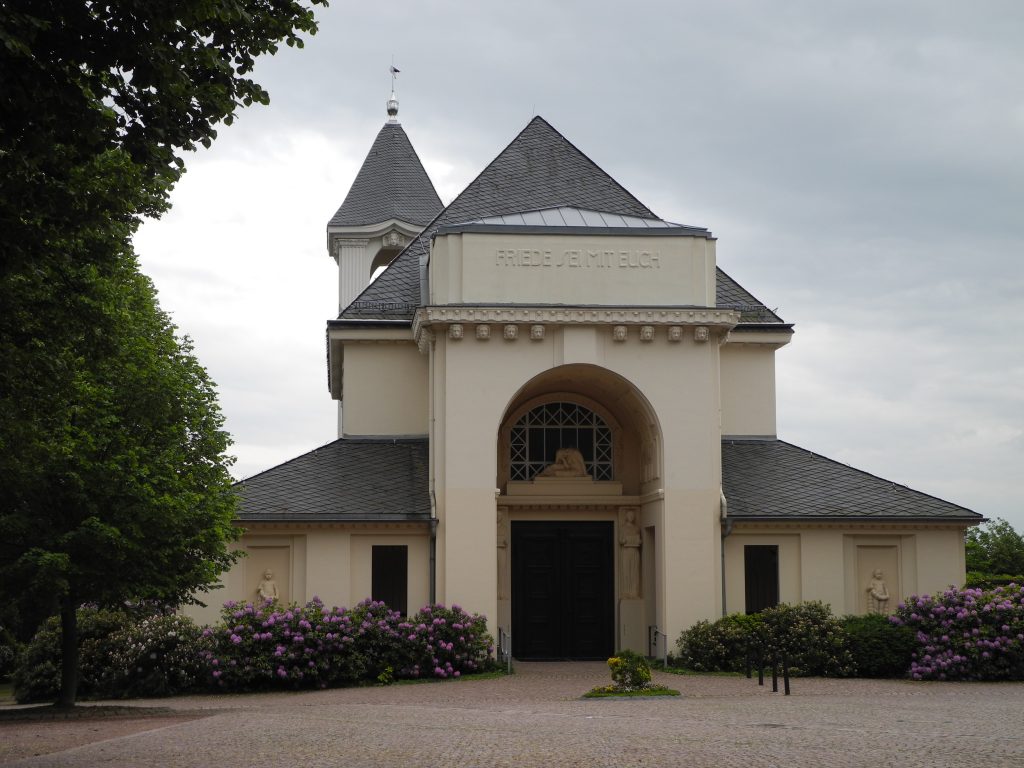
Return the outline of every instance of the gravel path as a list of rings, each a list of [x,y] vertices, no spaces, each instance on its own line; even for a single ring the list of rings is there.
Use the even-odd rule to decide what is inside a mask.
[[[0,723],[0,759],[21,766],[215,766],[219,768],[258,768],[262,766],[403,766],[667,766],[818,767],[872,766],[985,767],[1024,766],[1024,685],[809,679],[794,680],[792,697],[784,697],[743,678],[655,676],[657,681],[681,690],[683,697],[667,699],[579,700],[581,693],[610,679],[603,663],[519,663],[515,675],[506,678],[305,693],[191,697],[136,702],[138,706],[168,707],[182,714],[134,721],[103,720],[62,723]],[[47,754],[18,751],[17,744],[27,744]],[[21,734],[34,728],[41,736],[29,742]]]

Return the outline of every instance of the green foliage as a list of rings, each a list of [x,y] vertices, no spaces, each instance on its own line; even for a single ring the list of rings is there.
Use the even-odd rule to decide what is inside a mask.
[[[738,672],[744,670],[748,652],[762,622],[760,615],[730,614],[712,623],[705,620],[699,622],[683,632],[677,642],[678,654],[674,659],[675,665],[700,672]]]
[[[302,47],[302,33],[316,33],[311,5],[326,5],[326,0],[231,0],[181,0],[171,3],[148,0],[117,0],[101,3],[54,0],[5,0],[0,21],[0,177],[5,180],[0,196],[0,229],[4,234],[4,258],[0,260],[0,271],[58,262],[74,264],[81,256],[58,247],[68,232],[106,229],[110,223],[134,229],[142,215],[157,215],[166,209],[169,189],[182,173],[183,152],[210,145],[219,123],[231,124],[239,107],[269,102],[269,95],[250,77],[257,55],[275,53],[280,43]]]
[[[906,627],[896,625],[885,616],[871,614],[860,616],[847,616],[842,619],[843,628],[848,639],[848,646],[854,661],[857,675],[861,677],[880,678],[907,677],[916,645],[914,632]]]
[[[184,616],[157,614],[143,617],[129,623],[110,636],[107,643],[109,650],[108,666],[102,671],[100,689],[104,697],[121,698],[172,696],[189,691],[204,683],[206,668],[201,653],[209,644],[203,636],[202,631],[192,620]]]
[[[828,606],[816,601],[794,605],[782,604],[750,616],[733,614],[712,623],[701,621],[683,632],[677,642],[679,665],[699,671],[715,671],[736,672],[745,668],[748,655],[756,662],[761,659],[765,665],[770,665],[773,656],[786,657],[793,676],[806,675],[840,676],[851,674],[855,668],[848,648],[842,626]]]
[[[997,586],[1003,586],[1014,581],[1019,582],[1024,581],[1024,539],[1005,519],[997,518],[979,526],[968,529],[965,535],[966,568],[969,573],[967,586],[990,588]]]
[[[46,621],[20,655],[13,677],[15,697],[19,703],[52,702],[56,700],[61,688],[62,651],[60,618],[53,617]],[[78,626],[80,653],[78,695],[84,699],[104,697],[103,673],[110,668],[115,649],[111,641],[112,637],[129,625],[131,618],[125,611],[83,607],[78,610]]]
[[[650,666],[646,658],[630,650],[621,650],[607,661],[615,688],[622,691],[629,691],[647,688],[650,684],[652,679]]]

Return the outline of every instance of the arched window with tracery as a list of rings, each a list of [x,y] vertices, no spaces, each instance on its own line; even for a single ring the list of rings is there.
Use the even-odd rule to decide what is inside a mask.
[[[614,479],[613,462],[613,438],[612,431],[601,416],[590,409],[573,402],[552,402],[536,406],[519,418],[511,428],[510,439],[510,479],[514,481],[531,481],[547,466],[554,463],[557,450],[561,448],[574,448],[580,451],[588,474],[596,481],[610,481]]]

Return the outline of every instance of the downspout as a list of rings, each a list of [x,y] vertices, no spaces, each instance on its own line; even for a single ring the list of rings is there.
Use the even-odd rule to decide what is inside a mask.
[[[436,530],[438,521],[436,514],[436,496],[432,489],[430,493],[431,515],[431,519],[429,549],[429,601],[431,605],[436,604]]]
[[[728,518],[728,503],[723,489],[720,486],[720,510],[721,544],[720,551],[721,560],[722,616],[727,615],[726,598],[726,574],[725,551],[725,539],[732,533],[733,521]]]

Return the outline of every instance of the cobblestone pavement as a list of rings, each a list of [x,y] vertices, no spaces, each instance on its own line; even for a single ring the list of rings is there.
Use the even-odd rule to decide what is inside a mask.
[[[1024,684],[915,683],[895,681],[796,679],[790,698],[743,678],[655,676],[657,681],[683,691],[682,698],[579,700],[581,693],[610,680],[604,663],[520,663],[510,678],[288,694],[189,697],[138,702],[139,706],[171,707],[195,717],[197,709],[209,711],[209,716],[185,722],[150,722],[148,730],[110,738],[9,763],[20,766],[215,766],[219,768],[358,766],[677,766],[807,767],[884,766],[973,767],[1024,766]],[[0,740],[7,729],[28,726],[6,723],[0,730]]]

